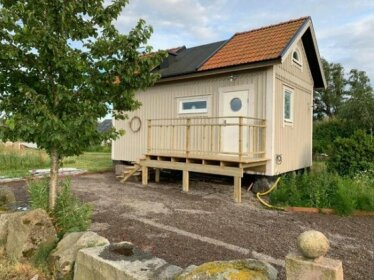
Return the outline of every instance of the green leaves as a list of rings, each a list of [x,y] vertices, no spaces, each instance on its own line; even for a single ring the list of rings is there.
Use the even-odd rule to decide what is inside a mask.
[[[89,145],[94,145],[119,136],[121,132],[111,131],[105,135],[96,131],[97,119],[104,118],[114,107],[114,117],[125,118],[125,111],[135,110],[141,104],[135,100],[135,92],[153,85],[160,76],[152,71],[157,67],[166,54],[162,52],[153,52],[152,48],[146,45],[152,33],[152,28],[141,19],[128,35],[118,33],[113,23],[128,1],[124,0],[116,0],[104,7],[103,1],[92,0],[80,1],[46,1],[38,0],[12,1],[0,0],[0,96],[0,110],[4,115],[3,126],[0,126],[0,134],[4,140],[21,139],[25,141],[37,143],[39,147],[48,150],[56,149],[61,157],[80,154]]]

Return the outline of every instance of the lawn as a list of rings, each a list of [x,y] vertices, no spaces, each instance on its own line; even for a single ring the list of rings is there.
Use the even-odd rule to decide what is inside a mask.
[[[43,150],[25,149],[21,150],[9,147],[5,147],[4,145],[0,145],[0,176],[9,177],[23,177],[29,175],[29,170],[36,169],[49,168],[50,161],[48,156]],[[90,172],[99,172],[113,169],[112,168],[111,154],[102,152],[87,152],[79,156],[69,157],[63,160],[62,167],[72,167],[86,170]]]

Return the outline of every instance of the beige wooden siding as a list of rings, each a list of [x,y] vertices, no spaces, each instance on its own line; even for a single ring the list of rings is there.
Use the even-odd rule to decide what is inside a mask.
[[[274,158],[279,154],[282,158],[282,162],[277,164],[274,159],[274,173],[278,174],[307,167],[311,166],[312,162],[312,116],[313,94],[313,81],[303,45],[301,40],[297,44],[302,55],[302,69],[299,69],[292,61],[292,50],[281,65],[275,65],[275,123],[274,132],[275,136],[274,143]],[[293,125],[285,124],[283,120],[283,94],[284,86],[290,87],[293,91]]]
[[[252,116],[262,118],[266,118],[265,105],[266,79],[266,69],[237,74],[235,81],[230,81],[230,74],[213,77],[196,79],[184,81],[164,83],[158,84],[144,92],[136,93],[136,97],[143,105],[136,111],[128,114],[128,120],[122,121],[114,121],[114,125],[116,129],[124,129],[127,133],[113,143],[112,160],[135,161],[140,158],[146,153],[147,143],[147,119],[171,118],[201,116],[218,116],[219,112],[219,91],[225,88],[231,87],[235,88],[240,86],[253,84],[254,90],[254,96],[255,112]],[[198,114],[178,114],[178,98],[191,97],[197,96],[208,96],[208,113]],[[140,117],[142,124],[140,131],[135,133],[130,130],[129,126],[129,122],[134,115]],[[170,141],[167,139],[160,139],[160,141]]]

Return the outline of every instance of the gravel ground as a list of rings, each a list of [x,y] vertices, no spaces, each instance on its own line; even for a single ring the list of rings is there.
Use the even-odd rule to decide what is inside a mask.
[[[334,215],[290,213],[266,210],[262,208],[252,194],[244,189],[247,183],[243,183],[243,203],[235,204],[232,199],[232,182],[227,179],[195,175],[191,176],[189,194],[182,193],[180,178],[162,173],[160,184],[150,183],[147,188],[136,182],[119,183],[111,173],[80,176],[73,179],[73,190],[84,201],[92,202],[94,209],[93,223],[91,229],[106,237],[112,242],[129,241],[144,251],[183,267],[193,264],[198,265],[205,262],[216,260],[226,260],[242,258],[257,258],[269,261],[280,271],[280,279],[285,279],[284,258],[289,252],[296,252],[296,240],[298,235],[309,228],[321,231],[329,238],[331,245],[328,257],[342,260],[345,279],[371,279],[373,267],[373,247],[374,217],[342,217]],[[19,190],[15,193],[21,200],[25,198]]]

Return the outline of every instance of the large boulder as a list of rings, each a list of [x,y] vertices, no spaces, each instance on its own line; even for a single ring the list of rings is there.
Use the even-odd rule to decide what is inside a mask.
[[[263,280],[276,280],[278,272],[274,267],[267,263],[262,261],[251,259],[243,259],[245,260],[222,261],[218,261],[206,263],[199,266],[191,270],[186,271],[177,277],[177,280],[209,280],[222,279],[229,280],[240,279]]]
[[[14,193],[9,187],[3,186],[1,187],[0,188],[0,208],[3,209],[7,209],[14,204],[15,204],[16,200]]]
[[[44,245],[48,245],[54,243],[56,239],[56,231],[49,216],[45,210],[37,209],[21,213],[13,218],[8,220],[8,235],[6,245],[6,254],[12,259],[22,261],[32,258],[35,254],[39,246]]]
[[[108,245],[109,241],[105,238],[93,232],[74,232],[65,234],[62,240],[58,244],[55,250],[50,254],[49,261],[50,268],[54,275],[58,279],[72,279],[72,276],[74,265],[78,251],[84,248],[100,246]]]
[[[10,219],[13,219],[21,214],[23,214],[19,212],[16,212],[12,213],[4,213],[0,215],[0,256],[4,254],[5,252],[5,248],[7,240],[8,234],[8,224]]]

